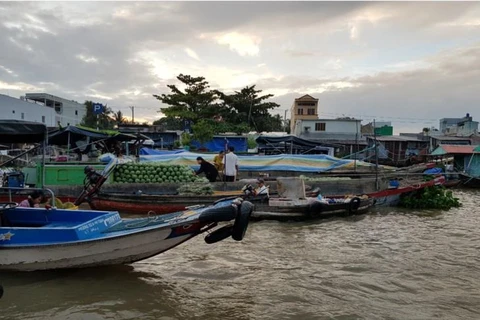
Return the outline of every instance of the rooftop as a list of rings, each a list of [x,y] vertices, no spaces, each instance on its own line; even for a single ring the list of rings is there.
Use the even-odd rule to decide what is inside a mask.
[[[473,153],[476,146],[466,145],[442,145],[438,147],[432,152],[432,155],[457,154],[471,154]]]
[[[389,142],[394,142],[398,141],[403,142],[424,142],[426,141],[416,138],[418,137],[406,136],[397,136],[393,135],[391,136],[378,136],[377,135],[376,140],[380,141]],[[374,139],[376,138],[373,136],[368,136],[367,139],[375,140]]]
[[[465,137],[449,136],[431,136],[432,138],[443,141],[470,141],[470,139],[469,137]]]

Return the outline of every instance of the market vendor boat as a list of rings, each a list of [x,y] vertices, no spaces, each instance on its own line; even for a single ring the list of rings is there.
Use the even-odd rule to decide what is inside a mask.
[[[218,242],[230,236],[238,242],[243,239],[253,207],[251,203],[236,198],[219,202],[211,206],[198,206],[189,210],[158,216],[130,219],[121,218],[118,212],[93,211],[79,210],[74,212],[60,209],[21,208],[15,203],[0,204],[1,225],[0,230],[0,270],[23,271],[92,267],[105,265],[128,264],[160,254],[216,226],[221,221],[235,221],[234,223],[218,229],[209,234],[204,240],[208,243]]]
[[[254,206],[243,199],[227,199],[210,206],[197,206],[188,208],[184,211],[158,216],[150,215],[146,217],[133,219],[124,219],[115,211],[64,210],[55,207],[55,196],[52,191],[53,206],[49,208],[30,208],[18,207],[16,202],[0,203],[0,271],[25,271],[90,267],[131,263],[151,257],[173,248],[197,235],[214,228],[221,222],[235,221],[208,234],[205,238],[206,243],[215,243],[230,237],[240,242],[243,238]],[[0,141],[9,143],[18,142],[41,143],[46,147],[47,127],[43,124],[3,119],[0,128]],[[104,176],[111,172],[112,167],[107,165],[102,177],[89,175],[89,182],[96,182],[83,191],[79,199],[83,200],[95,194],[96,188],[104,182]],[[46,159],[43,155],[43,166]]]
[[[344,217],[354,215],[366,214],[374,204],[374,199],[363,196],[355,196],[344,198],[324,198],[320,199],[316,198],[294,199],[282,198],[272,198],[264,200],[251,200],[255,207],[251,216],[252,220],[276,220],[281,221],[318,219],[336,217]]]
[[[401,186],[390,188],[366,194],[369,197],[375,199],[375,206],[396,206],[401,202],[401,197],[411,194],[411,193],[420,191],[428,187],[438,186],[442,186],[446,184],[446,179],[443,175],[439,175],[428,181],[420,181],[417,183],[413,183]]]

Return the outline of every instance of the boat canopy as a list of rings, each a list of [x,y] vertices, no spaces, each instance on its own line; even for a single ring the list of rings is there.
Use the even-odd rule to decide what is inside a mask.
[[[0,143],[38,143],[44,141],[47,131],[47,127],[42,123],[30,122],[26,121],[14,120],[0,120]]]
[[[112,139],[118,141],[128,141],[137,139],[137,136],[133,134],[127,134],[112,130],[97,130],[85,127],[79,126],[74,126],[70,125],[65,128],[53,131],[49,133],[48,142],[53,145],[67,145],[69,142],[72,143],[83,140],[87,137],[94,141],[99,140],[107,140]]]

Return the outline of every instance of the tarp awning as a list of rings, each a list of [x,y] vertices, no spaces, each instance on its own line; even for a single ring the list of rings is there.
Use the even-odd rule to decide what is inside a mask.
[[[67,127],[50,133],[48,139],[48,143],[54,145],[67,145],[69,141],[72,143],[82,140],[88,137],[93,141],[102,140],[114,139],[118,141],[128,141],[137,139],[136,135],[130,134],[121,133],[117,131],[113,131],[107,130],[98,131],[93,129],[76,126],[69,126]]]
[[[304,147],[310,148],[314,148],[321,145],[321,143],[303,139],[292,135],[282,136],[281,137],[275,136],[262,136],[262,135],[256,138],[256,142],[259,144],[270,144],[289,143],[299,146]]]
[[[45,124],[40,123],[23,121],[15,120],[0,120],[0,143],[37,143],[42,141],[45,139],[45,135],[47,131]]]

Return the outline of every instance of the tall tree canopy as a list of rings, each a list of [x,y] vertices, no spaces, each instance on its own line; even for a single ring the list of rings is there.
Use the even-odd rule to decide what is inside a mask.
[[[282,131],[282,119],[278,116],[273,116],[268,112],[280,106],[276,103],[266,101],[272,98],[272,94],[262,95],[262,90],[257,90],[253,84],[231,94],[226,94],[218,90],[212,90],[204,77],[196,77],[180,74],[177,78],[185,88],[182,92],[176,85],[167,85],[172,93],[153,96],[168,106],[159,110],[165,114],[164,118],[158,120],[153,124],[163,124],[168,129],[181,129],[182,120],[191,120],[195,123],[201,120],[205,120],[202,127],[210,124],[214,133],[233,132],[240,134],[251,130],[262,131]]]
[[[211,118],[215,116],[218,110],[217,99],[218,101],[218,95],[216,91],[210,90],[209,84],[204,77],[193,77],[189,75],[180,74],[177,78],[185,87],[184,91],[182,91],[175,85],[166,85],[171,90],[171,94],[153,95],[153,96],[170,107],[161,108],[161,112],[165,114],[165,117],[185,119],[195,121],[204,118]]]

